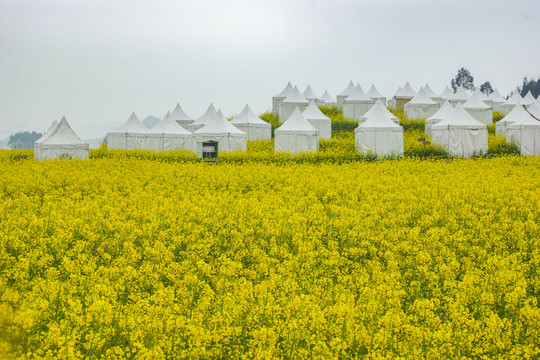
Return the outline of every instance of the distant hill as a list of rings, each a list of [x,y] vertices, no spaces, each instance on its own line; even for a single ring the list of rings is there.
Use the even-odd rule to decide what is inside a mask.
[[[148,128],[150,129],[151,128],[161,121],[161,119],[155,116],[149,115],[143,120],[143,124]]]
[[[90,148],[99,148],[105,140],[105,137],[100,137],[102,138],[84,139],[84,141],[88,143]]]
[[[11,149],[7,144],[7,143],[9,139],[9,138],[5,140],[1,140],[0,138],[0,149]]]

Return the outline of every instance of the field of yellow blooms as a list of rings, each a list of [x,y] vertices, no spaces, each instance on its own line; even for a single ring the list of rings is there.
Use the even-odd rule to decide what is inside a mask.
[[[376,162],[316,163],[221,163],[169,162],[113,154],[82,161],[47,161],[3,157],[0,161],[0,359],[165,358],[208,359],[250,358],[491,359],[539,359],[540,353],[540,159],[514,156],[474,159],[419,160],[412,158]]]

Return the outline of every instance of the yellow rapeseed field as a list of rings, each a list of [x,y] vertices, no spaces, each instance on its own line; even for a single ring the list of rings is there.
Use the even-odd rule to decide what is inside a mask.
[[[476,159],[430,160],[403,159],[372,162],[297,164],[165,162],[117,156],[80,161],[37,162],[30,159],[3,159],[0,163],[0,359],[74,359],[183,358],[190,359],[269,358],[470,359],[538,359],[540,355],[540,159],[514,156]]]

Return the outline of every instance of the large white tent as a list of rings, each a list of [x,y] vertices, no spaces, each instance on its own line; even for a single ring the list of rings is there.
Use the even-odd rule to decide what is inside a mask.
[[[463,108],[471,114],[475,118],[481,122],[485,124],[491,124],[493,121],[493,112],[492,107],[486,104],[483,100],[483,95],[478,88],[473,93],[469,99],[463,104]]]
[[[247,140],[262,140],[271,139],[271,130],[272,126],[268,123],[257,116],[251,109],[247,103],[246,105],[241,113],[234,117],[231,121],[232,124],[247,134]]]
[[[390,119],[394,122],[399,125],[400,121],[398,117],[397,117],[391,112],[386,108],[381,100],[377,100],[375,104],[368,111],[368,112],[358,119],[358,123],[361,124],[367,120],[367,119],[373,115],[374,111],[379,110],[383,111],[387,116]]]
[[[40,146],[44,139],[46,139],[58,125],[58,121],[54,120],[51,124],[47,130],[39,139],[35,141],[34,146],[34,157],[37,159],[41,157],[40,152],[41,148]]]
[[[454,108],[450,103],[448,99],[447,99],[436,113],[430,117],[426,119],[425,124],[425,133],[428,137],[432,138],[432,126],[437,123],[446,118],[454,109]]]
[[[197,130],[193,133],[196,142],[212,140],[218,142],[218,151],[247,151],[247,134],[241,130],[237,128],[223,116],[221,110],[218,110],[216,114],[201,128]]]
[[[296,108],[288,119],[278,128],[274,131],[274,150],[294,153],[309,151],[317,151],[319,147],[319,137],[318,130],[311,125],[302,115],[302,114],[298,108]]]
[[[147,136],[149,132],[148,128],[139,120],[134,111],[128,120],[117,128],[107,133],[107,146],[108,150],[117,149],[127,150],[138,149],[144,149]]]
[[[308,107],[302,112],[302,116],[315,128],[319,131],[319,138],[327,139],[331,139],[331,119],[321,112],[314,101],[311,101]]]
[[[309,105],[309,101],[301,94],[296,85],[286,98],[281,102],[279,116],[281,120],[288,119],[297,107],[302,111]]]
[[[187,115],[181,107],[179,103],[178,102],[176,106],[174,109],[170,114],[171,118],[179,124],[185,128],[190,124],[194,122],[194,119]]]
[[[460,104],[462,105],[468,100],[470,96],[463,86],[459,86],[456,91],[451,97],[450,99],[450,103],[454,106],[458,105],[456,104]]]
[[[407,81],[405,85],[394,95],[395,103],[396,108],[401,109],[403,109],[405,104],[409,102],[411,100],[416,96],[416,93],[412,88],[409,82]]]
[[[456,156],[469,157],[478,154],[487,152],[488,148],[488,132],[487,125],[480,122],[473,117],[458,103],[453,111],[445,118],[432,126],[432,141],[442,146],[448,151],[451,156]]]
[[[62,159],[88,159],[89,155],[89,144],[85,142],[77,136],[64,117],[63,117],[56,127],[42,139],[39,143],[34,145],[38,150],[34,157],[38,160],[43,160],[59,158]]]
[[[526,106],[529,106],[536,100],[530,91],[528,91],[526,95],[523,98],[522,104]]]
[[[337,95],[337,104],[341,106],[343,105],[344,99],[345,99],[354,91],[356,87],[353,82],[352,79],[347,86],[342,92]]]
[[[506,136],[507,142],[514,142],[519,146],[521,155],[532,155],[536,156],[540,155],[540,121],[528,114],[519,118],[518,120],[507,125],[507,132]]]
[[[377,89],[373,83],[372,85],[368,91],[367,90],[366,95],[375,101],[380,100],[384,103],[382,104],[386,104],[386,97],[381,94]]]
[[[404,105],[405,115],[409,118],[413,119],[417,119],[421,118],[425,119],[433,115],[439,108],[438,103],[431,99],[425,92],[423,88],[420,89],[416,96]]]
[[[366,95],[360,85],[357,85],[354,91],[344,100],[343,105],[343,117],[358,120],[372,107],[375,101]]]
[[[327,90],[326,89],[321,98],[323,102],[324,105],[326,105],[330,106],[336,104],[336,102],[334,98],[329,94]]]
[[[313,101],[318,105],[322,105],[323,101],[322,100],[319,96],[314,93],[310,85],[308,85],[302,94],[309,102]]]
[[[443,104],[443,100],[441,96],[436,94],[431,88],[427,82],[423,89],[427,96],[429,97],[439,105],[439,107]]]
[[[355,146],[358,151],[362,153],[375,153],[378,157],[382,157],[392,155],[402,156],[404,152],[404,143],[403,128],[390,119],[386,113],[380,109],[373,111],[370,117],[355,129]]]
[[[520,121],[521,119],[530,115],[524,107],[524,106],[520,104],[520,99],[518,102],[510,112],[500,120],[496,122],[495,134],[499,136],[507,136],[507,127],[512,123]]]
[[[506,99],[500,95],[500,94],[497,89],[494,89],[492,93],[489,96],[490,99],[492,103],[493,109],[495,111],[501,111],[502,104],[503,105],[506,101]]]
[[[289,94],[293,89],[293,87],[289,81],[288,83],[284,89],[278,94],[272,97],[272,110],[274,114],[279,115],[280,107],[281,103]]]
[[[144,148],[159,151],[186,150],[195,151],[195,144],[191,133],[180,125],[173,119],[172,114],[168,112],[164,118],[160,122],[150,129],[146,139]]]
[[[523,100],[520,95],[518,91],[517,90],[501,105],[500,110],[504,115],[509,114],[510,111],[514,108],[516,104],[522,104]]]

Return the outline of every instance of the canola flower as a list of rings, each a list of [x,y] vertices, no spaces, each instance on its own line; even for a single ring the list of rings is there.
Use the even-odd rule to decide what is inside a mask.
[[[229,163],[213,164],[159,161],[116,154],[80,161],[33,161],[0,157],[0,359],[164,358],[256,358],[485,359],[489,358],[532,359],[540,357],[540,179],[540,158],[512,156],[479,159],[423,160],[412,158],[373,162],[325,163]],[[263,153],[267,144],[256,144]]]

